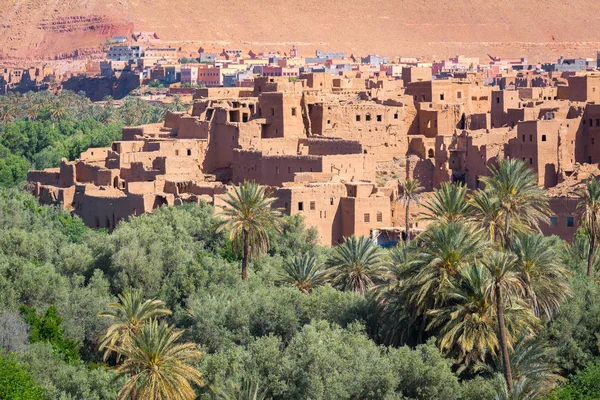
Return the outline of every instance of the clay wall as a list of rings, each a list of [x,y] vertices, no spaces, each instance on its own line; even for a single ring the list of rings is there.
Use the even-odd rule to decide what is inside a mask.
[[[38,183],[42,185],[51,185],[58,186],[60,177],[60,168],[51,168],[53,169],[39,170],[32,170],[28,171],[27,176],[27,182],[34,182]]]
[[[551,212],[549,220],[541,223],[540,226],[541,230],[544,235],[555,235],[568,242],[572,242],[574,235],[580,223],[579,211],[578,213],[577,208],[578,198],[558,197],[549,199],[549,204]]]
[[[88,162],[94,162],[105,161],[111,148],[107,147],[108,148],[92,148],[85,151],[80,154],[79,159]]]
[[[262,111],[262,117],[266,119],[266,123],[263,126],[261,137],[266,138],[291,137],[306,137],[301,101],[302,95],[297,93],[264,93],[259,97],[260,107]]]
[[[583,150],[576,161],[580,162],[593,163],[600,163],[600,104],[589,104],[586,106],[581,125],[582,131],[577,140],[577,147]]]
[[[311,105],[310,110],[312,133],[317,136],[335,137],[360,142],[367,153],[375,155],[378,161],[390,161],[395,156],[407,154],[407,133],[409,126],[404,119],[403,107],[385,106],[371,103],[345,104],[324,103]]]
[[[507,147],[507,155],[513,158],[519,158],[526,162],[538,175],[538,184],[547,188],[555,186],[558,182],[558,169],[559,165],[558,156],[559,135],[562,130],[566,134],[561,125],[561,122],[556,120],[541,120],[539,121],[528,121],[520,122],[517,127],[517,136],[509,141]]]
[[[347,197],[341,199],[342,227],[342,236],[349,237],[353,235],[359,236],[369,236],[372,228],[391,227],[391,203],[389,197],[370,196],[372,197],[363,197],[359,198]]]
[[[405,87],[407,87],[410,83],[422,81],[432,81],[432,69],[424,67],[402,67],[402,79]]]
[[[493,90],[491,96],[492,100],[491,105],[491,127],[496,128],[510,125],[510,122],[508,118],[508,110],[518,108],[519,100],[519,92],[512,90]]]
[[[329,73],[304,73],[299,75],[299,79],[306,80],[306,87],[314,89],[329,89],[333,87],[333,76]]]
[[[314,138],[302,139],[299,140],[299,144],[303,150],[301,150],[301,154],[316,155],[363,154],[363,148],[360,142],[351,140],[347,140],[331,138],[320,138],[312,137]]]
[[[315,227],[318,231],[320,243],[324,245],[334,245],[343,241],[342,228],[342,217],[340,203],[342,197],[346,196],[346,189],[343,184],[326,183],[324,184],[313,184],[306,186],[302,186],[286,187],[278,189],[275,193],[276,200],[274,207],[282,208],[286,214],[291,215],[299,214],[303,216],[307,227]]]
[[[61,160],[60,171],[59,186],[64,187],[69,187],[75,184],[76,180],[75,163],[69,162],[64,158]]]

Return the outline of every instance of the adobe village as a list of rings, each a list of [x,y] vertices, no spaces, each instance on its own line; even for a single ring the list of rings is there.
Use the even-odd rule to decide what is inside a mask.
[[[107,148],[89,149],[73,162],[62,161],[60,168],[29,172],[27,179],[34,193],[45,203],[59,203],[78,214],[88,226],[113,229],[119,222],[161,206],[204,201],[218,204],[231,185],[250,180],[271,187],[277,200],[275,205],[291,215],[301,213],[309,226],[317,226],[322,245],[341,243],[344,237],[370,235],[382,246],[393,245],[404,237],[404,208],[397,202],[400,182],[416,177],[427,193],[448,181],[464,183],[470,189],[478,188],[490,165],[503,158],[524,159],[539,176],[539,184],[547,188],[553,215],[542,227],[543,233],[571,240],[577,228],[575,186],[593,171],[600,160],[600,142],[594,143],[600,127],[600,74],[582,71],[563,79],[545,76],[543,86],[520,71],[519,85],[510,84],[512,90],[487,85],[477,72],[455,73],[451,79],[433,81],[431,68],[404,67],[400,79],[358,72],[338,78],[326,73],[305,73],[296,78],[260,76],[254,80],[254,88],[240,87],[203,88],[195,90],[193,108],[187,113],[167,113],[165,123],[124,128],[122,140]],[[419,206],[411,208],[411,236],[423,229]]]

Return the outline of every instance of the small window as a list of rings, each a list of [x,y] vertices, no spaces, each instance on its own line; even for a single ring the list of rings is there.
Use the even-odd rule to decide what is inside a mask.
[[[313,211],[316,209],[316,203],[315,201],[311,201],[310,204],[310,210]]]
[[[395,113],[394,115],[394,119],[398,119],[398,113]]]
[[[542,135],[542,142],[545,142],[546,140],[546,135]]]
[[[440,100],[443,101],[444,99],[444,94],[440,94]]]
[[[298,202],[298,211],[303,211],[303,202]]]
[[[359,122],[361,121],[361,116],[360,115],[356,115],[356,121]]]
[[[291,110],[292,116],[296,116],[296,109],[294,106]]]
[[[533,137],[531,134],[529,138],[530,140],[531,143],[533,141]]]
[[[369,114],[367,114],[365,119],[367,120],[365,121],[371,121],[371,115]]]
[[[334,199],[332,198],[330,198],[330,205],[333,206],[334,204]]]
[[[175,156],[179,156],[179,150],[175,150]]]
[[[533,158],[530,157],[529,160],[529,164],[532,165],[533,163]]]
[[[376,116],[377,122],[382,122],[382,115],[378,115]]]
[[[525,142],[525,135],[522,135],[522,141]]]
[[[567,217],[567,227],[574,227],[574,217]]]
[[[381,223],[383,219],[382,212],[377,212],[377,222]]]
[[[596,119],[596,127],[600,127],[600,119]]]
[[[364,216],[364,221],[365,223],[369,223],[370,221],[370,215],[369,213],[365,213]]]
[[[496,103],[499,104],[500,102],[500,97],[496,97]]]
[[[275,171],[278,176],[280,173],[279,167],[275,167]]]
[[[271,115],[274,116],[275,116],[275,110],[273,107],[271,110]]]
[[[331,124],[331,121],[329,120],[327,120],[327,124]]]
[[[458,91],[460,92],[457,92],[457,98],[460,99],[462,98],[462,92]]]
[[[190,156],[192,155],[192,150],[191,149],[187,149],[187,155]]]
[[[551,217],[550,218],[550,226],[553,227],[558,227],[558,217],[554,216],[553,216]]]

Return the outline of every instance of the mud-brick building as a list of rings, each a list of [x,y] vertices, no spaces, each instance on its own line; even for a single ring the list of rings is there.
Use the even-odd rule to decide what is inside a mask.
[[[253,87],[197,89],[189,112],[167,114],[164,123],[124,128],[122,138],[107,148],[87,150],[76,161],[63,160],[59,168],[30,172],[27,179],[34,194],[46,203],[60,204],[83,218],[88,226],[113,229],[126,218],[150,212],[158,206],[207,201],[219,206],[230,186],[250,179],[269,187],[277,198],[275,205],[290,215],[301,214],[308,225],[316,227],[322,244],[336,245],[349,235],[371,235],[380,245],[391,245],[406,236],[404,208],[397,203],[399,182],[416,177],[428,193],[445,181],[462,182],[470,189],[482,188],[481,179],[500,158],[522,158],[538,175],[538,184],[549,190],[552,217],[542,223],[542,232],[570,240],[579,223],[571,190],[600,164],[600,111],[595,94],[600,95],[599,75],[578,73],[565,81],[547,79],[548,85],[539,88],[532,83],[507,90],[484,85],[482,76],[474,73],[458,73],[448,80],[432,80],[430,68],[402,68],[402,78],[354,70],[339,78],[323,73],[300,74],[297,78],[267,76],[255,79]],[[425,228],[421,207],[414,205],[409,216],[412,234]]]

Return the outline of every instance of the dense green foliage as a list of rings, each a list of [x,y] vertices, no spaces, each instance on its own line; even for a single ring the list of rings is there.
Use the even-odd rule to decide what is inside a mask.
[[[0,354],[0,399],[7,400],[36,400],[42,397],[43,393],[42,388],[36,385],[27,370],[11,356],[4,356]]]
[[[243,239],[218,228],[225,225],[208,204],[164,207],[124,222],[111,233],[87,228],[79,219],[56,207],[40,206],[33,197],[20,190],[0,188],[0,398],[30,399],[114,399],[130,378],[130,370],[144,371],[143,354],[123,350],[127,363],[114,356],[123,340],[119,330],[107,346],[116,350],[105,359],[101,344],[112,326],[135,327],[113,305],[124,301],[123,293],[136,293],[135,302],[152,299],[173,312],[159,311],[160,321],[151,331],[168,324],[188,347],[206,386],[192,386],[200,399],[240,398],[252,392],[269,399],[451,399],[530,398],[583,399],[600,397],[597,381],[600,368],[600,256],[590,244],[590,231],[580,230],[572,245],[536,234],[534,228],[546,209],[541,195],[520,166],[513,163],[488,192],[466,193],[462,188],[446,185],[436,193],[432,224],[411,243],[388,250],[374,248],[368,240],[354,238],[333,250],[317,246],[315,230],[306,228],[300,216],[284,217],[276,224],[260,224],[252,256],[246,258],[248,281],[240,278]],[[74,158],[87,147],[108,144],[124,124],[154,121],[153,109],[129,99],[121,107],[93,105],[78,96],[66,93],[57,98],[44,94],[0,100],[0,185],[9,186],[20,180],[29,166],[55,166],[60,157]],[[509,394],[504,360],[508,360],[514,387]],[[505,322],[505,350],[498,336],[500,318]],[[138,350],[156,338],[144,330],[148,340],[139,342]],[[594,277],[585,276],[591,253]],[[116,313],[105,319],[107,309]]]
[[[181,103],[177,102],[167,105],[152,105],[139,99],[129,98],[118,104],[109,98],[102,105],[94,104],[82,95],[66,92],[56,96],[47,92],[16,94],[0,97],[0,185],[6,187],[23,183],[27,170],[57,167],[63,157],[73,161],[80,153],[91,147],[107,147],[111,142],[121,139],[121,127],[160,122],[168,109],[180,109]]]
[[[50,305],[43,316],[38,316],[35,308],[24,305],[20,308],[24,319],[30,327],[29,334],[29,339],[31,343],[42,342],[47,342],[51,344],[55,352],[66,361],[71,363],[75,363],[79,360],[78,343],[72,340],[64,338],[64,329],[60,326],[62,322],[62,318],[58,315],[55,307]]]

